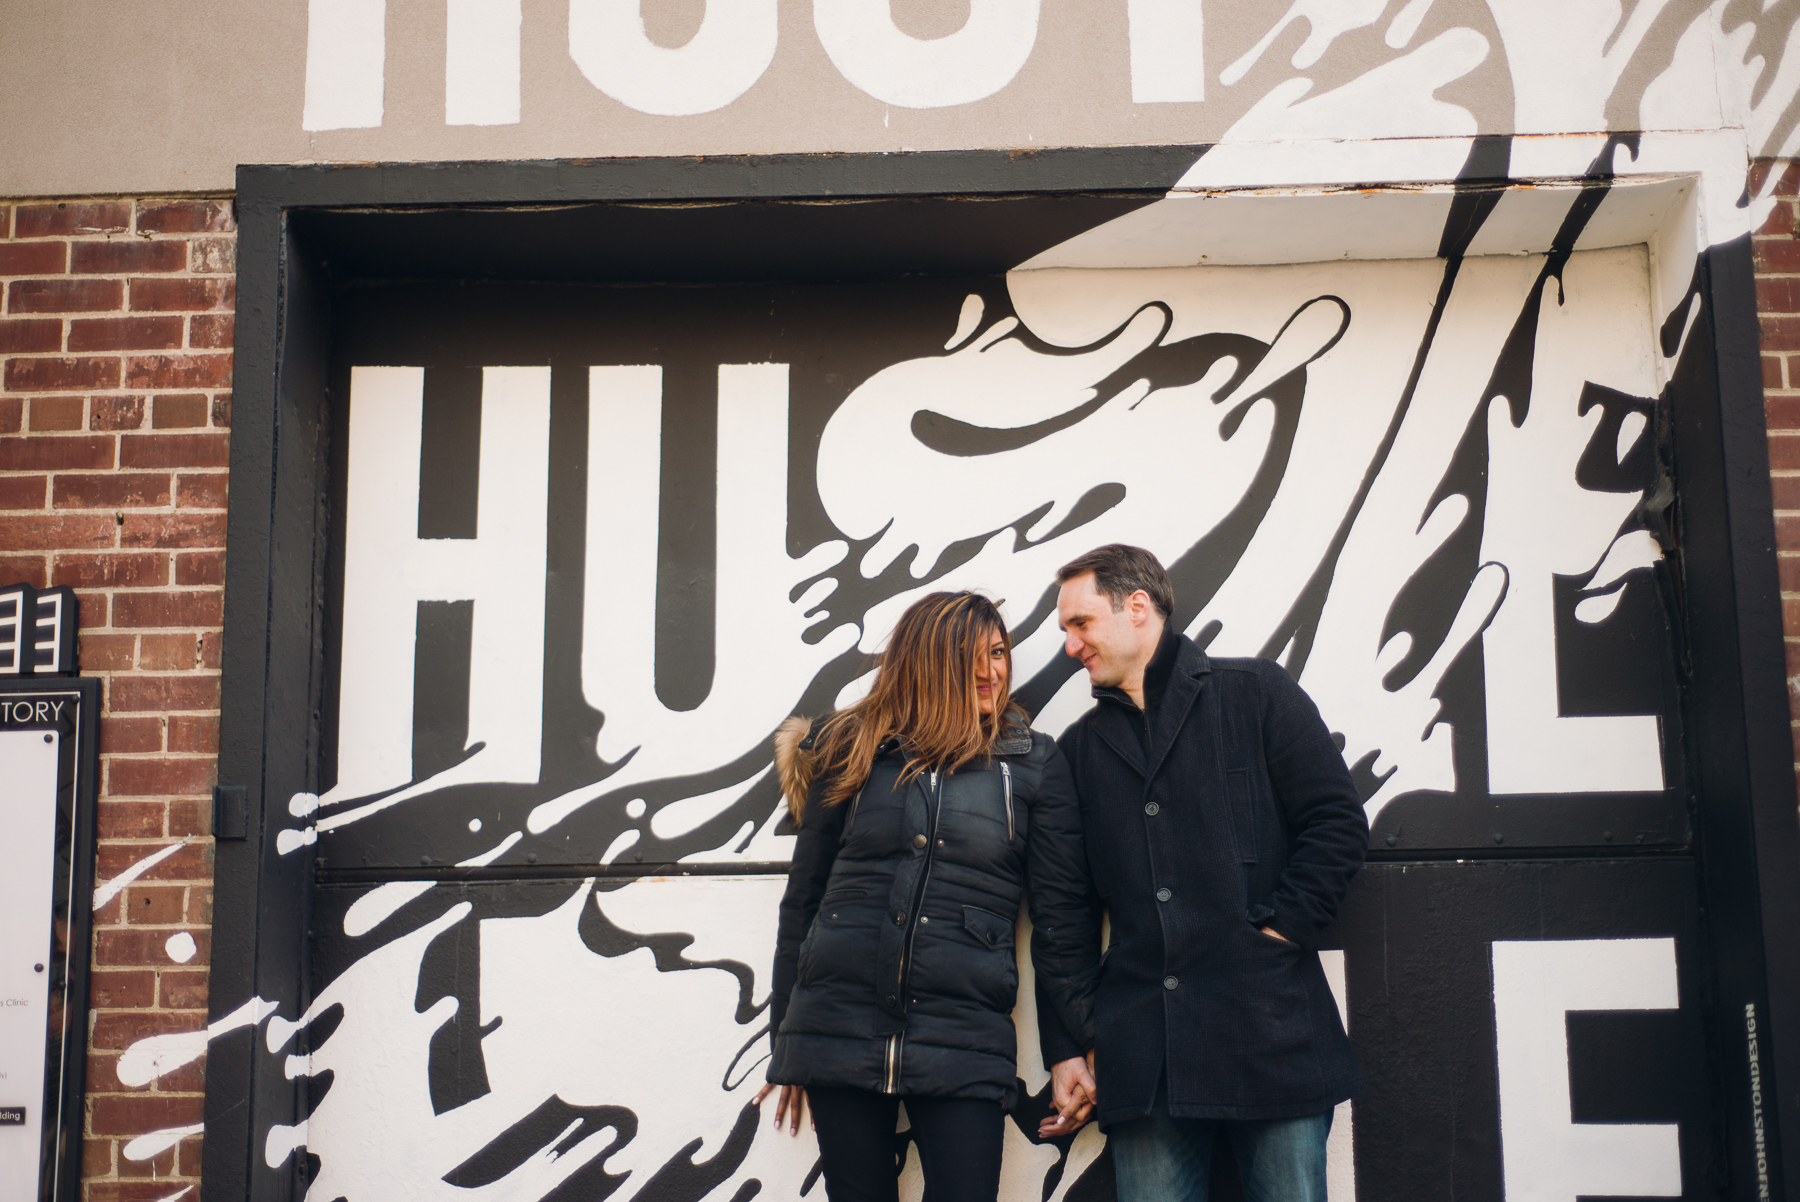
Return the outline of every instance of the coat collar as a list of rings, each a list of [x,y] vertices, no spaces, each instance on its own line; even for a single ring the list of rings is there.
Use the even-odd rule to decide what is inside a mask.
[[[1175,664],[1154,717],[1156,726],[1148,733],[1149,758],[1146,762],[1143,746],[1133,732],[1125,729],[1123,722],[1142,722],[1141,712],[1125,691],[1116,687],[1095,687],[1092,692],[1097,701],[1112,702],[1099,707],[1097,728],[1102,737],[1115,751],[1148,780],[1155,775],[1199,694],[1205,678],[1211,671],[1210,657],[1185,635],[1176,635],[1177,650]]]

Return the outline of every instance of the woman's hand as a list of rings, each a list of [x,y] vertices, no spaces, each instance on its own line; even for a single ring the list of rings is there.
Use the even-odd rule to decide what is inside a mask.
[[[1058,1063],[1052,1067],[1052,1096],[1057,1112],[1055,1116],[1041,1121],[1039,1131],[1040,1140],[1071,1135],[1087,1121],[1097,1101],[1097,1089],[1093,1074],[1093,1051],[1084,1057],[1073,1057]]]
[[[779,1090],[773,1125],[778,1131],[782,1126],[785,1117],[791,1121],[790,1134],[797,1136],[802,1115],[806,1105],[806,1094],[803,1087],[790,1085],[779,1086],[768,1082],[756,1094],[753,1100],[758,1107],[772,1091]]]

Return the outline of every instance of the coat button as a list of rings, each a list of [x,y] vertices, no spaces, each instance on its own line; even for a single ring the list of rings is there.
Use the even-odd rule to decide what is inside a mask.
[[[905,920],[905,916],[903,912],[896,912],[893,917],[893,919],[896,925],[904,925]]]
[[[1172,975],[1164,978],[1163,985],[1166,990],[1175,990],[1178,986],[1178,978]]]
[[[1167,888],[1159,888],[1156,893],[1156,897],[1159,902],[1168,902],[1172,896],[1171,890]]]
[[[920,921],[923,924],[928,924],[929,920],[928,916],[921,916]]]
[[[913,846],[917,849],[922,849],[926,847],[928,842],[927,836],[920,834],[914,837],[912,841]]]
[[[1154,816],[1159,813],[1160,807],[1158,803],[1151,801],[1144,806],[1144,811],[1147,815]]]

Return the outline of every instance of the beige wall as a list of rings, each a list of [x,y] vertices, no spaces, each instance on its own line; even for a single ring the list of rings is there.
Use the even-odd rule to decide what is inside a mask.
[[[986,98],[925,108],[892,105],[852,83],[825,50],[815,17],[819,5],[855,8],[862,0],[737,0],[776,11],[776,43],[769,66],[741,96],[711,111],[672,117],[635,110],[592,84],[571,55],[571,0],[523,0],[518,123],[486,126],[446,124],[446,12],[492,0],[387,0],[379,127],[306,130],[309,10],[327,33],[329,11],[371,11],[365,0],[104,0],[18,0],[7,6],[0,56],[9,109],[0,151],[0,196],[227,189],[237,163],[486,159],[1139,144],[1589,130],[1747,127],[1751,152],[1776,150],[1788,131],[1789,96],[1780,85],[1756,97],[1757,69],[1775,73],[1786,30],[1754,13],[1730,30],[1695,0],[1642,0],[1636,5],[1528,0],[1299,0],[1296,19],[1281,0],[892,0],[889,10],[900,33],[947,48],[974,10],[1039,11],[1029,55],[1010,81]],[[1135,103],[1128,11],[1192,23],[1193,5],[1201,4],[1204,101]],[[706,0],[641,0],[649,39],[676,46],[699,30]],[[1272,31],[1278,32],[1240,74],[1227,70]],[[607,0],[574,0],[596,12]]]

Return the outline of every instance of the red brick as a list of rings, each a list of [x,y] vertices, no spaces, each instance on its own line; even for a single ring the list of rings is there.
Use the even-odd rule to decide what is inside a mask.
[[[125,373],[126,387],[140,389],[212,389],[229,387],[232,379],[232,356],[228,354],[203,354],[199,355],[171,355],[133,356],[127,360]]]
[[[134,884],[125,890],[125,903],[122,910],[128,924],[142,926],[170,926],[185,921],[187,885],[167,885],[145,886]],[[136,761],[114,759],[109,769],[109,777],[117,773],[121,765],[128,765]],[[179,790],[154,790],[154,792],[174,792]],[[150,792],[153,790],[132,790],[136,792]]]
[[[0,244],[0,275],[10,276],[63,274],[67,266],[67,244],[62,242]]]
[[[38,357],[7,359],[4,376],[4,387],[11,392],[33,392],[112,388],[118,386],[120,379],[120,359],[107,357]]]
[[[197,971],[166,971],[159,974],[159,996],[164,1007],[172,1009],[205,1009],[209,993],[209,973],[202,969]]]
[[[161,801],[119,801],[101,798],[97,806],[96,832],[100,839],[119,838],[150,838],[163,836],[169,807]],[[142,960],[101,959],[97,962],[117,964],[151,962]]]
[[[1783,372],[1783,356],[1766,354],[1761,357],[1762,364],[1763,388],[1768,389],[1778,389],[1784,387]]]
[[[1800,598],[1783,598],[1782,605],[1784,631],[1791,635],[1800,635]]]
[[[55,279],[14,281],[7,286],[8,312],[13,314],[28,313],[61,313],[110,311],[122,308],[125,292],[124,282],[119,280],[90,280]]]
[[[179,881],[210,880],[212,873],[212,847],[203,843],[180,844],[180,849],[147,870],[139,879],[145,881]],[[96,876],[101,882],[112,879],[149,855],[167,849],[166,844],[110,844],[99,847],[96,865]]]
[[[137,636],[132,634],[107,634],[89,631],[78,636],[78,660],[83,668],[90,671],[127,671],[134,665]],[[105,722],[135,722],[139,719],[103,719],[101,750],[137,751],[160,750],[160,739],[153,745],[143,747],[125,745],[110,747],[106,746]]]
[[[219,708],[219,678],[212,676],[113,677],[108,686],[110,710],[115,713],[135,713],[165,711],[213,711]]]
[[[1752,194],[1762,194],[1765,183],[1773,172],[1779,171],[1781,175],[1774,191],[1775,195],[1794,197],[1796,183],[1800,178],[1800,162],[1788,160],[1763,158],[1754,160],[1750,165],[1748,189]]]
[[[95,1015],[92,1046],[97,1049],[122,1050],[137,1040],[151,1035],[200,1030],[205,1026],[205,1016],[187,1012],[149,1011],[112,1011]],[[144,943],[155,946],[154,958],[116,960],[103,954],[96,956],[100,963],[116,966],[142,965],[160,967],[170,964],[166,952],[159,944],[174,932],[130,931],[114,929],[97,932],[96,948],[99,953],[108,935],[137,934]]]
[[[1800,470],[1800,434],[1782,432],[1778,430],[1770,430],[1768,441],[1771,470]]]
[[[235,282],[230,279],[137,279],[131,281],[130,308],[134,311],[194,311],[232,309],[235,299]]]
[[[204,1098],[195,1095],[138,1094],[101,1095],[90,1099],[90,1130],[96,1135],[136,1136],[149,1131],[199,1124],[203,1119]],[[167,1182],[147,1182],[157,1192],[156,1197],[166,1197],[169,1193]],[[95,1045],[99,1047],[99,1024],[121,1015],[101,1014],[96,1021]],[[135,1202],[139,1195],[129,1194],[120,1196],[119,1202]],[[191,1023],[173,1029],[188,1030],[196,1029]],[[147,1192],[141,1196],[145,1202],[151,1202],[153,1195]]]
[[[81,1171],[84,1180],[108,1176],[112,1173],[115,1141],[94,1139],[85,1139],[83,1143]],[[98,1072],[97,1057],[89,1056],[87,1060],[89,1089],[94,1090]]]
[[[184,508],[199,509],[223,509],[227,506],[228,476],[224,473],[181,473],[177,478],[175,494],[177,505]]]
[[[93,398],[90,419],[91,428],[99,430],[130,430],[140,428],[143,422],[145,407],[144,398],[135,396],[106,396]]]
[[[85,401],[79,396],[35,397],[30,403],[28,424],[33,432],[53,432],[82,430],[85,424]]]
[[[1762,344],[1765,349],[1791,351],[1800,350],[1800,314],[1776,313],[1765,312],[1758,315],[1762,338]]]
[[[0,397],[0,434],[10,434],[19,432],[22,428],[23,414],[23,402],[22,398]]]
[[[62,321],[56,318],[0,320],[0,352],[21,352],[30,353],[57,352],[62,350]]]
[[[191,317],[189,340],[190,347],[201,348],[232,349],[234,342],[235,316],[231,314],[215,315],[202,315]]]
[[[1764,276],[1755,281],[1758,311],[1762,314],[1779,313],[1792,313],[1800,311],[1800,278]]]
[[[232,201],[227,199],[205,200],[143,201],[139,203],[136,229],[138,233],[209,233],[230,232],[236,229]]]
[[[1774,503],[1774,510],[1800,510],[1800,476],[1778,476],[1771,477]]]
[[[136,636],[131,634],[106,634],[95,632],[88,632],[78,635],[78,660],[83,668],[90,671],[119,671],[128,670],[134,665]],[[110,749],[106,746],[105,723],[115,719],[102,719],[102,753]],[[160,750],[159,742],[155,747],[137,748],[126,746],[112,750]],[[138,720],[116,719],[121,722]]]
[[[1752,244],[1755,271],[1760,274],[1792,274],[1800,271],[1800,241],[1788,239],[1757,239]]]
[[[120,467],[229,467],[229,435],[224,433],[199,434],[148,434],[121,436]],[[157,401],[160,408],[162,398]]]
[[[1793,201],[1784,199],[1776,202],[1762,224],[1754,233],[1759,236],[1792,236],[1795,232]]]
[[[1800,397],[1780,396],[1765,396],[1765,407],[1767,424],[1771,432],[1790,430],[1800,430]]]
[[[226,518],[224,513],[181,512],[174,514],[142,514],[126,513],[120,541],[123,547],[195,548],[225,546]]]
[[[1777,548],[1784,551],[1800,551],[1800,517],[1778,515],[1775,519]]]
[[[146,1160],[134,1161],[121,1156],[118,1175],[121,1179],[142,1178],[151,1178],[163,1183],[165,1188],[172,1183],[167,1180],[174,1176],[177,1150],[173,1145]],[[117,1183],[107,1183],[114,1188],[128,1188],[123,1180]],[[159,1079],[157,1083],[160,1092],[173,1092],[162,1088],[163,1082]]]
[[[178,1189],[172,1190],[171,1185],[180,1186],[180,1181],[167,1178],[145,1178],[140,1180],[98,1181],[83,1181],[82,1186],[85,1202],[166,1202],[173,1196],[181,1202],[193,1202],[197,1194],[184,1194]],[[173,1122],[164,1125],[173,1126],[189,1126],[201,1120],[196,1118],[191,1121]],[[166,1095],[147,1095],[151,1097],[161,1097]]]
[[[217,716],[191,716],[179,715],[169,718],[169,751],[214,754],[218,751],[218,732],[219,720]]]
[[[156,717],[124,717],[106,716],[101,719],[100,748],[101,754],[155,753],[163,750],[163,719]],[[115,848],[102,846],[101,861],[105,861],[107,852]],[[90,667],[84,660],[82,667]]]
[[[105,588],[156,588],[168,585],[170,578],[169,555],[157,552],[128,552],[93,554],[60,554],[56,556],[52,571],[52,584],[94,589]]]
[[[176,1092],[203,1093],[205,1088],[205,1057],[177,1067],[163,1074],[157,1081],[160,1092]],[[198,1175],[199,1167],[197,1158],[193,1163],[193,1172]]]
[[[210,798],[191,800],[173,799],[168,804],[168,833],[172,836],[211,836],[212,802]]]
[[[236,271],[236,242],[234,238],[201,238],[192,240],[189,244],[190,252],[189,271],[198,274],[230,274]]]
[[[128,1089],[117,1079],[116,1070],[119,1057],[115,1054],[96,1052],[90,1052],[85,1059],[87,1087],[90,1093],[104,1093],[124,1092]]]
[[[131,970],[102,970],[93,972],[90,977],[90,997],[92,1005],[97,1008],[141,1008],[155,1005],[157,982],[154,974],[146,969]]]
[[[203,1160],[203,1137],[198,1135],[181,1140],[178,1146],[178,1172],[183,1177],[200,1178]],[[205,1057],[189,1065],[199,1076],[203,1090]]]
[[[222,662],[222,648],[223,632],[215,630],[201,633],[201,668],[209,670],[220,669]]]
[[[152,427],[158,429],[203,427],[207,424],[208,412],[208,401],[203,393],[160,395],[156,397],[152,415]]]
[[[43,556],[20,556],[0,555],[0,582],[10,583],[25,583],[35,587],[48,587],[47,559]]]
[[[175,583],[179,586],[218,586],[223,584],[224,556],[223,551],[202,551],[175,556]]]
[[[66,548],[103,548],[113,546],[119,528],[112,516],[35,514],[12,516],[0,522],[0,551],[54,550]]]
[[[231,426],[231,416],[232,394],[228,392],[215,394],[212,405],[212,424],[216,427],[227,428]]]
[[[133,241],[93,241],[72,243],[70,269],[72,274],[129,274],[182,271],[187,267],[187,247],[184,241]]]
[[[128,228],[130,220],[130,206],[128,202],[65,203],[21,205],[16,210],[14,237],[22,239],[62,235],[123,231]]]
[[[74,319],[70,324],[68,351],[145,350],[173,349],[181,347],[183,336],[183,319],[177,315]]]
[[[77,437],[9,438],[0,442],[0,471],[108,469],[114,466],[114,440],[112,436],[86,435]]]
[[[219,626],[222,621],[222,592],[215,590],[144,593],[122,593],[114,598],[113,625],[120,628]]]
[[[56,475],[54,482],[54,505],[58,508],[115,508],[170,505],[172,477],[166,473],[146,472],[120,472],[116,473],[67,473]]]
[[[110,623],[110,599],[107,593],[82,590],[77,590],[75,596],[77,605],[78,635],[92,629],[107,627]]]
[[[192,671],[197,667],[199,656],[198,635],[193,633],[147,633],[142,636],[139,657],[139,668],[148,671]]]
[[[172,963],[164,946],[171,933],[128,928],[113,928],[96,931],[96,963],[117,966],[146,965],[161,968],[169,967]],[[197,951],[192,964],[207,964],[210,959],[210,933],[196,929],[188,931],[196,941]],[[96,1040],[94,1047],[101,1046]]]

